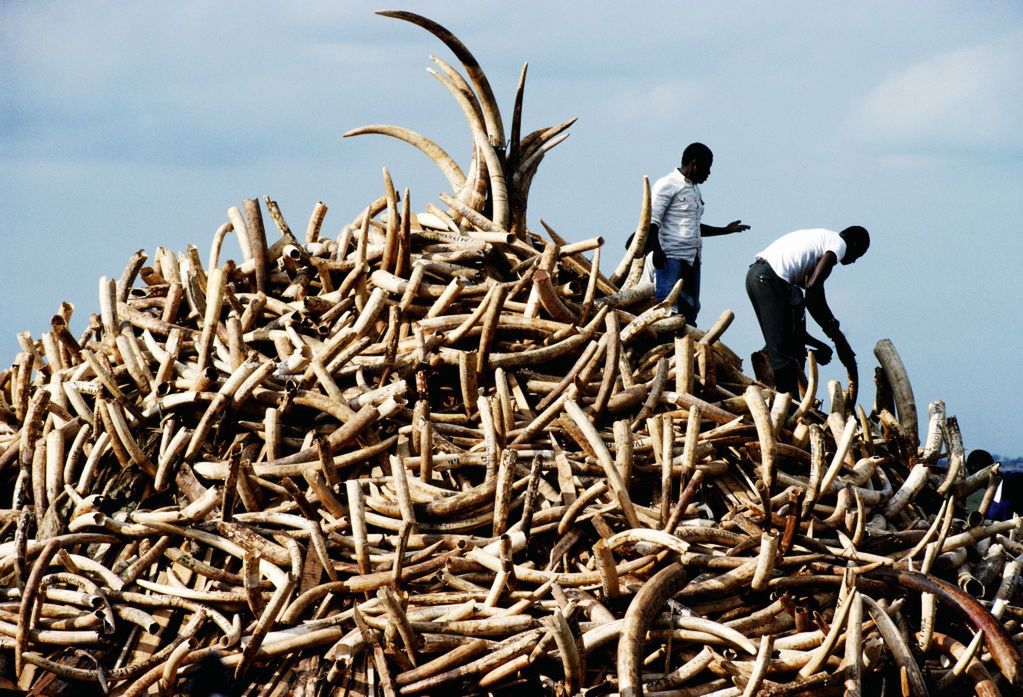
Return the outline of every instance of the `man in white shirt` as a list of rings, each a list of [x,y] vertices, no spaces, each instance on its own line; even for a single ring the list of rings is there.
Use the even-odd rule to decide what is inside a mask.
[[[680,278],[683,282],[682,292],[675,309],[676,313],[684,315],[687,323],[694,326],[700,306],[700,276],[702,237],[722,235],[748,230],[749,226],[736,220],[723,227],[704,225],[701,221],[704,205],[698,186],[709,178],[714,155],[707,146],[701,143],[692,143],[684,149],[680,167],[655,182],[651,196],[650,244],[653,249],[653,264],[656,269],[655,280],[655,295],[658,302],[663,301]]]
[[[809,310],[810,314],[834,343],[839,357],[854,383],[858,380],[855,356],[827,302],[824,292],[824,283],[837,263],[847,265],[856,261],[867,251],[870,241],[867,230],[859,226],[852,226],[838,232],[821,228],[798,230],[784,235],[758,254],[746,276],[746,289],[754,308],[764,336],[777,390],[798,397],[798,383],[803,374],[807,345],[818,351],[819,363],[826,364],[831,360],[831,349],[825,343],[810,336],[806,331],[805,310]]]

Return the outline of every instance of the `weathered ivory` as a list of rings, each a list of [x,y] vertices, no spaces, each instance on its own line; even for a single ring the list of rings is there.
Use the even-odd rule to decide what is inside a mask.
[[[433,60],[434,74],[456,101],[469,126],[463,168],[425,136],[396,126],[369,126],[348,132],[389,134],[422,150],[442,170],[448,190],[414,208],[411,193],[384,169],[381,194],[332,232],[326,203],[314,202],[304,234],[295,235],[277,203],[263,199],[279,236],[266,237],[259,201],[249,198],[219,221],[206,264],[195,246],[132,253],[118,280],[101,282],[98,309],[71,335],[72,306],[62,304],[41,337],[18,333],[18,356],[0,371],[0,468],[8,497],[0,507],[0,643],[11,657],[18,688],[44,693],[55,679],[90,683],[115,694],[181,691],[197,666],[215,654],[247,695],[326,690],[407,694],[462,691],[714,695],[810,693],[844,682],[847,694],[860,694],[886,671],[909,693],[931,689],[1020,691],[1019,635],[1020,522],[984,520],[1001,478],[999,464],[985,461],[967,473],[965,434],[935,401],[922,447],[917,444],[912,391],[895,351],[882,341],[877,409],[868,414],[836,380],[820,408],[815,360],[799,404],[742,373],[742,358],[722,340],[735,314],[723,307],[705,332],[670,311],[681,284],[664,303],[654,303],[639,251],[649,233],[649,184],[644,180],[635,239],[620,265],[621,240],[584,230],[567,240],[527,209],[530,186],[542,160],[566,137],[572,118],[522,134],[523,68],[508,135],[478,62],[450,32],[417,14],[386,12],[430,30],[455,52],[456,61]],[[233,259],[223,242],[234,232],[242,252]],[[963,501],[982,490],[980,507],[967,513]]]

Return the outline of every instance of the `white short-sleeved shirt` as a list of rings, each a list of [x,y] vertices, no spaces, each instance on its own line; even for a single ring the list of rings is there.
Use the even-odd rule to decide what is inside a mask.
[[[829,251],[834,253],[838,261],[842,260],[846,252],[846,243],[837,232],[822,228],[796,230],[781,237],[755,256],[768,262],[778,276],[788,282],[805,288],[810,276],[825,253]]]
[[[682,173],[676,169],[656,181],[651,192],[651,222],[659,226],[659,239],[661,247],[666,257],[680,259],[691,262],[699,256],[702,246],[700,227],[704,206],[698,185],[688,180]]]

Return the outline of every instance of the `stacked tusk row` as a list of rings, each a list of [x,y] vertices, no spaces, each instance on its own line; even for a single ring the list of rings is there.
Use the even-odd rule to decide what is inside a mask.
[[[244,695],[467,694],[517,687],[531,694],[713,695],[1014,693],[1022,687],[1020,574],[1023,557],[1021,521],[987,522],[983,515],[1000,480],[997,463],[970,472],[957,422],[935,402],[921,446],[911,384],[891,342],[878,343],[878,400],[869,416],[834,382],[822,411],[813,361],[805,394],[798,404],[743,375],[738,357],[719,339],[732,319],[729,311],[704,334],[670,315],[670,299],[654,305],[635,253],[648,229],[649,187],[645,189],[636,244],[610,278],[600,275],[601,239],[568,243],[546,225],[543,237],[525,229],[527,189],[541,157],[562,138],[566,123],[519,138],[521,80],[508,147],[490,86],[471,53],[443,27],[411,13],[384,13],[425,27],[452,49],[469,78],[440,60],[438,77],[455,95],[470,121],[474,154],[468,175],[432,141],[404,128],[376,125],[356,131],[392,135],[420,147],[444,170],[453,192],[416,214],[385,172],[385,192],[334,237],[320,234],[327,207],[317,203],[303,239],[294,235],[274,201],[247,200],[217,232],[206,265],[197,250],[133,255],[120,278],[100,281],[100,309],[79,338],[69,331],[72,307],[64,305],[40,340],[20,334],[22,353],[0,376],[0,471],[12,495],[3,510],[0,686],[57,695],[88,683],[121,695],[174,694],[214,654]],[[222,244],[233,232],[242,261],[221,260]],[[966,498],[981,491],[980,510],[967,515]],[[280,234],[267,239],[264,209]]]

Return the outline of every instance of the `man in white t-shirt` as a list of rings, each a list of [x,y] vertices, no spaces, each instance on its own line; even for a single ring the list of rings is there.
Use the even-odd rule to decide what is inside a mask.
[[[695,326],[700,304],[700,277],[702,237],[724,235],[748,230],[749,226],[736,219],[723,228],[702,224],[701,220],[704,206],[699,187],[709,177],[714,156],[707,146],[701,143],[692,143],[683,150],[681,166],[655,182],[651,192],[651,220],[648,238],[655,270],[655,297],[659,303],[666,298],[679,278],[683,281],[682,291],[676,306],[676,312],[685,316],[687,324]]]
[[[856,358],[827,302],[823,285],[837,262],[845,265],[853,263],[867,251],[870,241],[867,230],[859,226],[852,226],[838,232],[822,228],[798,230],[782,236],[757,255],[747,274],[746,289],[754,308],[764,336],[777,390],[798,397],[798,383],[803,374],[807,345],[818,351],[819,363],[826,364],[831,360],[831,351],[827,344],[812,337],[806,331],[805,310],[809,310],[810,314],[834,343],[839,357],[854,383],[858,380]]]

